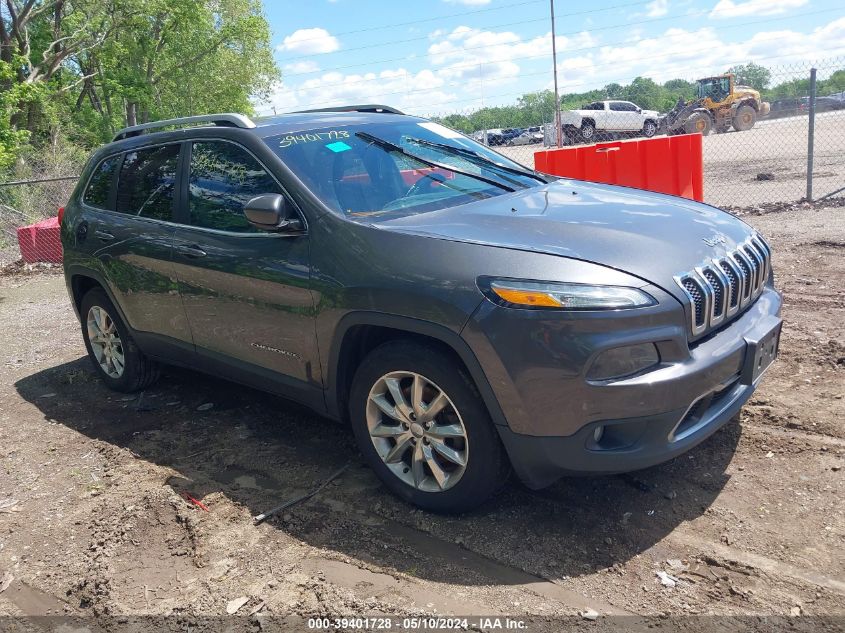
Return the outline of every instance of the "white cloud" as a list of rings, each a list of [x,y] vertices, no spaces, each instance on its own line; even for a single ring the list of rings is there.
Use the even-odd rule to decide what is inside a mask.
[[[562,92],[580,92],[601,87],[611,82],[628,83],[637,76],[646,76],[660,83],[675,78],[694,79],[723,71],[735,64],[753,61],[772,68],[774,82],[807,76],[811,61],[845,55],[845,16],[807,33],[788,30],[758,33],[745,40],[733,41],[722,38],[722,32],[709,26],[694,30],[671,28],[659,35],[618,46],[602,46],[597,49],[578,53],[573,57],[561,56],[558,63],[560,84]],[[723,51],[731,51],[727,57]]]
[[[435,31],[431,36],[435,40],[428,48],[429,59],[441,76],[450,81],[478,82],[486,86],[497,86],[515,81],[521,75],[521,67],[516,61],[531,62],[551,55],[551,32],[525,41],[518,34],[508,31],[490,31],[460,26],[449,32]],[[557,36],[556,43],[559,54],[571,49],[594,45],[594,40],[589,33],[583,32],[573,37]]]
[[[306,60],[302,61],[297,61],[284,65],[283,72],[295,75],[304,74],[311,74],[320,70],[319,65],[314,60]]]
[[[276,47],[277,51],[293,52],[304,55],[329,53],[338,50],[340,46],[338,40],[326,30],[322,28],[311,28],[307,29],[300,29],[285,37],[282,43]]]
[[[285,76],[270,100],[278,112],[351,103],[385,103],[416,114],[446,113],[514,102],[518,95],[552,86],[550,33],[526,40],[511,31],[487,31],[464,26],[431,34],[427,55],[403,62],[403,66],[349,74],[332,70],[299,76]],[[811,61],[845,56],[845,16],[809,32],[786,30],[751,33],[705,26],[695,29],[669,28],[648,38],[632,31],[623,43],[605,45],[589,33],[557,38],[560,92],[582,92],[614,82],[625,84],[640,75],[661,83],[677,77],[692,80],[726,70],[731,65],[753,61],[772,68],[774,83],[807,75]],[[259,107],[265,114],[270,109]]]
[[[646,15],[651,18],[655,18],[663,16],[668,13],[669,5],[669,0],[654,0],[646,5]]]
[[[401,67],[374,72],[349,74],[334,71],[300,82],[289,83],[283,82],[277,85],[267,105],[258,107],[262,114],[272,113],[274,105],[278,113],[304,108],[315,108],[354,103],[381,103],[412,111],[424,111],[428,104],[456,100],[457,94],[444,88],[445,81],[435,71],[428,69],[412,72]]]
[[[797,8],[806,5],[809,0],[750,0],[735,2],[732,0],[719,0],[709,15],[710,18],[719,19],[724,19],[752,15],[758,16],[765,15],[772,15],[784,13],[791,9]]]
[[[467,6],[479,6],[489,4],[492,0],[444,0],[444,2],[452,4],[459,4]]]

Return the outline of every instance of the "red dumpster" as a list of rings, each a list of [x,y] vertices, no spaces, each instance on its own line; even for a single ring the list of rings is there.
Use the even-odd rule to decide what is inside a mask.
[[[60,227],[57,217],[52,217],[37,223],[17,229],[17,234],[21,256],[26,263],[43,262],[62,263],[62,250],[60,236]]]
[[[535,153],[535,168],[541,172],[588,181],[627,186],[703,201],[702,136],[693,134],[640,139],[635,139],[539,151]]]

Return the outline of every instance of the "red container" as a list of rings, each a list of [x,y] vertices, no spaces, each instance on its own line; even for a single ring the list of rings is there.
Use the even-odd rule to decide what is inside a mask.
[[[635,139],[539,151],[535,153],[535,168],[539,171],[559,176],[594,182],[627,186],[703,201],[703,181],[702,136],[697,134],[668,136],[645,139]]]
[[[26,263],[44,262],[57,263],[62,263],[62,251],[58,218],[53,217],[31,225],[18,228],[17,233],[20,251],[23,259]]]

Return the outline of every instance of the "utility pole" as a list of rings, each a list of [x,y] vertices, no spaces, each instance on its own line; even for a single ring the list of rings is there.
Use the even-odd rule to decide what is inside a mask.
[[[555,22],[554,9],[554,0],[550,0],[551,26],[553,61],[554,82],[555,104],[555,119],[556,135],[555,133],[557,147],[562,147],[562,142],[561,134],[560,105],[558,82],[556,48]]]

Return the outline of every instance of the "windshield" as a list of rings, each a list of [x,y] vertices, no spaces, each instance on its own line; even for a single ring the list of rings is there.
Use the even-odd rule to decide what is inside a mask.
[[[462,135],[436,123],[408,117],[408,121],[311,128],[263,139],[270,147],[314,194],[333,211],[350,217],[369,218],[386,218],[431,211],[494,197],[513,191],[541,185],[546,179]]]
[[[700,81],[699,86],[699,98],[710,97],[715,100],[721,100],[730,93],[730,79],[727,77],[718,77]]]

